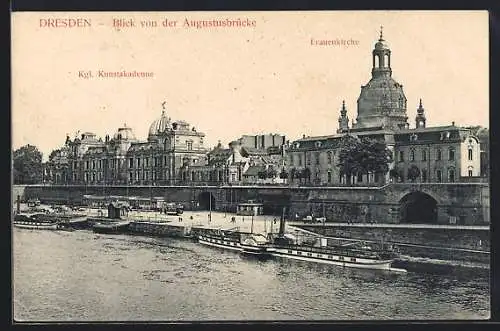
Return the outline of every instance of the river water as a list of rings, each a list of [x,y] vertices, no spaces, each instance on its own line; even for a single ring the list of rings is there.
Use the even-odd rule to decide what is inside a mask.
[[[443,275],[409,272],[405,274],[337,267],[283,259],[263,261],[242,257],[238,253],[200,245],[192,241],[169,238],[153,238],[142,236],[96,234],[89,231],[35,231],[13,228],[13,287],[14,317],[16,321],[180,321],[219,320],[397,320],[487,319],[490,314],[489,277],[455,274]]]

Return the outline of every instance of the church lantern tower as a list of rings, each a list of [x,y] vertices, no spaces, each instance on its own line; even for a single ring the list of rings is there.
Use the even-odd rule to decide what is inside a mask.
[[[416,128],[425,128],[426,126],[426,118],[424,113],[424,109],[422,105],[422,99],[420,99],[419,106],[417,110],[417,115],[415,119],[416,123]]]
[[[337,133],[347,133],[349,130],[349,119],[347,116],[347,111],[345,107],[345,100],[343,100],[342,104],[342,108],[340,112],[341,114],[339,117],[338,121],[339,123],[339,127],[337,131]]]

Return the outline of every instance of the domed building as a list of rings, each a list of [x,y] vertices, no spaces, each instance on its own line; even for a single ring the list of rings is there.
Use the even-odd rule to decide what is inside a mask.
[[[160,117],[152,122],[150,126],[148,135],[148,139],[153,139],[158,136],[161,135],[167,131],[172,129],[171,119],[166,115],[165,110],[162,110],[162,113]]]
[[[287,172],[295,174],[305,172],[309,175],[305,180],[300,175],[291,181],[304,183],[309,182],[316,185],[339,185],[346,184],[363,186],[381,184],[393,181],[432,182],[437,183],[446,182],[469,181],[481,175],[480,154],[480,143],[474,131],[469,128],[456,126],[454,122],[449,126],[427,127],[426,111],[421,98],[417,103],[414,128],[410,128],[407,112],[407,99],[403,90],[403,86],[392,77],[391,57],[392,53],[388,43],[384,38],[381,30],[380,35],[371,52],[372,66],[370,79],[367,84],[362,86],[357,103],[357,113],[356,122],[350,125],[345,102],[342,102],[336,135],[304,137],[291,143],[287,153]],[[379,173],[357,174],[348,178],[340,172],[338,165],[341,138],[346,135],[361,138],[365,137],[384,142],[393,155],[393,162],[389,165],[390,173]]]
[[[403,91],[403,86],[397,82],[392,78],[391,59],[391,51],[387,43],[384,39],[381,31],[379,39],[372,52],[372,77],[368,83],[361,87],[361,92],[357,101],[358,109],[357,123],[353,125],[353,129],[380,128],[391,128],[395,129],[408,127],[406,112],[407,99]]]
[[[56,179],[65,178],[65,183],[98,185],[102,184],[163,185],[179,183],[187,168],[204,162],[207,151],[203,143],[205,134],[198,131],[188,123],[182,120],[172,122],[166,114],[164,102],[161,116],[150,124],[146,142],[137,139],[132,129],[125,124],[117,129],[113,136],[106,135],[104,141],[91,132],[87,132],[71,140],[68,136],[65,145],[68,150],[66,163],[57,167],[62,174],[64,170],[64,176],[53,175]]]

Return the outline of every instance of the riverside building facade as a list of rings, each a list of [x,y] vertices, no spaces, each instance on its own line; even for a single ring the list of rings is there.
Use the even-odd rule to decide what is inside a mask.
[[[46,179],[57,184],[83,184],[94,185],[98,184],[115,185],[170,185],[175,184],[182,180],[183,171],[186,167],[204,162],[208,150],[204,145],[205,134],[196,130],[193,126],[183,120],[173,121],[166,115],[164,102],[161,116],[150,124],[147,140],[143,141],[137,139],[131,128],[125,125],[119,128],[113,136],[106,135],[105,139],[97,138],[94,133],[86,132],[71,140],[68,136],[63,147],[53,152],[45,168]]]
[[[403,90],[403,86],[392,78],[391,51],[381,32],[379,39],[376,43],[372,52],[372,68],[370,81],[362,87],[357,103],[357,119],[349,124],[345,102],[342,103],[336,134],[326,136],[304,137],[291,143],[287,155],[287,169],[292,182],[302,182],[302,178],[294,178],[293,174],[306,172],[309,184],[330,186],[346,184],[371,185],[378,185],[391,181],[404,181],[448,183],[479,177],[481,172],[480,155],[480,142],[470,129],[456,126],[454,122],[450,126],[427,127],[427,116],[421,99],[416,102],[417,106],[414,115],[414,127],[410,127],[407,111],[407,99]],[[339,172],[339,144],[342,137],[347,134],[358,138],[366,137],[383,141],[393,154],[393,161],[387,174],[370,173],[347,177]]]

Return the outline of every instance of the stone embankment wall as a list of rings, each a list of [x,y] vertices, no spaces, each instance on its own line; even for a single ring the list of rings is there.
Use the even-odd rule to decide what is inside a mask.
[[[392,243],[397,245],[403,255],[407,255],[415,257],[423,257],[446,260],[455,260],[475,262],[489,263],[490,255],[490,233],[489,229],[439,228],[384,228],[367,226],[336,226],[326,227],[305,225],[299,227],[305,230],[317,233],[325,236],[346,238],[380,242]]]
[[[235,211],[238,203],[250,200],[263,201],[266,214],[281,215],[282,208],[286,206],[286,216],[289,220],[296,214],[303,216],[313,213],[318,216],[325,216],[330,222],[381,223],[401,223],[401,199],[414,192],[420,192],[427,195],[436,201],[437,217],[437,224],[449,224],[451,215],[456,218],[456,224],[466,225],[481,224],[489,224],[490,219],[489,210],[490,206],[489,187],[488,183],[457,183],[455,184],[392,184],[381,187],[306,187],[234,186],[221,187],[209,186],[180,186],[175,187],[159,186],[128,187],[122,186],[13,186],[13,201],[19,194],[24,199],[37,198],[49,203],[59,202],[64,203],[81,203],[84,195],[107,195],[153,197],[164,197],[167,201],[184,203],[186,209],[196,209],[207,205],[206,201],[207,195],[212,198],[212,209],[219,211]]]

